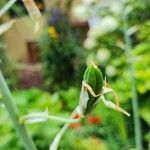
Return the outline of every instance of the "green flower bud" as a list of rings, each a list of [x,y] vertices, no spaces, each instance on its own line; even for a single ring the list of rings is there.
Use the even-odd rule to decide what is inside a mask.
[[[86,70],[84,74],[82,85],[82,87],[81,91],[79,104],[78,109],[79,114],[82,116],[84,116],[88,114],[94,109],[97,104],[99,98],[101,97],[101,101],[103,102],[106,107],[110,108],[123,113],[127,115],[128,116],[130,116],[130,114],[116,104],[115,104],[112,102],[105,99],[104,94],[109,92],[113,92],[113,95],[118,97],[117,95],[106,81],[103,86],[103,78],[101,70],[92,62],[91,63],[91,64]]]
[[[91,65],[86,69],[84,74],[83,81],[85,81],[87,85],[88,84],[92,89],[92,91],[96,94],[94,95],[99,95],[99,96],[95,96],[92,94],[91,93],[88,89],[87,92],[88,90],[88,95],[89,99],[87,103],[86,110],[85,108],[84,115],[85,115],[92,111],[95,106],[96,102],[100,96],[100,95],[102,91],[103,83],[103,78],[101,70],[93,63],[91,63]]]

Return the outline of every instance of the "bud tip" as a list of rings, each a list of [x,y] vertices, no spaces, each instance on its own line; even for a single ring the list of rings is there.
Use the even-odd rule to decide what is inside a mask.
[[[92,60],[91,61],[90,60],[91,64],[94,68],[98,68]]]

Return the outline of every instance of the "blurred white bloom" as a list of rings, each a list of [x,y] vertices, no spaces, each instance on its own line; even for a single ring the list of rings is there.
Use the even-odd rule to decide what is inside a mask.
[[[84,42],[84,46],[85,48],[90,49],[94,48],[97,44],[95,39],[93,38],[88,37]]]
[[[100,22],[101,18],[100,16],[96,15],[92,15],[88,20],[89,27],[92,28],[94,27]]]
[[[115,75],[116,75],[117,71],[116,68],[111,65],[107,65],[109,66],[106,66],[106,74],[111,77]]]
[[[113,1],[109,7],[109,9],[113,12],[117,14],[121,14],[121,13],[123,10],[123,5],[121,1]]]
[[[111,16],[106,16],[108,17],[105,17],[99,21],[99,23],[89,30],[88,35],[89,36],[95,38],[96,38],[109,32],[111,32],[115,30],[117,28],[118,24],[118,23],[115,18]]]
[[[87,21],[87,20],[89,16],[89,14],[88,7],[84,5],[79,5],[75,6],[72,10],[72,15],[78,19],[82,21]]]
[[[99,49],[97,52],[97,53],[96,57],[100,64],[102,63],[102,64],[106,62],[110,57],[110,53],[109,50],[102,48],[104,49]]]

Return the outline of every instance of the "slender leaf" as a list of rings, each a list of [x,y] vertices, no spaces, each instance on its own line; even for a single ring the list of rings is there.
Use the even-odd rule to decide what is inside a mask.
[[[6,31],[14,24],[15,20],[12,20],[8,22],[1,25],[0,26],[0,35],[4,33]]]
[[[35,0],[22,0],[25,6],[25,7],[27,10],[32,20],[34,21],[35,25],[35,32],[39,31],[42,25],[42,16],[39,10],[34,1]]]
[[[0,18],[13,4],[18,0],[9,0],[4,6],[4,7],[0,9]]]

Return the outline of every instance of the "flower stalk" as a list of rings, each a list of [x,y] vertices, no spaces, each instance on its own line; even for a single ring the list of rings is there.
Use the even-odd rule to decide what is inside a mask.
[[[25,148],[27,149],[25,150],[37,150],[37,149],[32,139],[29,135],[27,131],[26,127],[18,122],[19,114],[19,112],[16,105],[14,101],[11,93],[3,76],[2,72],[0,70],[0,91],[2,95],[3,99],[3,102],[7,111],[12,122],[14,126],[17,131],[20,138],[21,138]]]
[[[24,116],[20,118],[19,122],[22,124],[32,124],[36,123],[45,122],[49,120],[60,122],[67,123],[75,123],[79,121],[79,119],[65,118],[57,116],[49,115],[48,112],[44,112],[40,113],[36,112],[38,113],[31,113]]]
[[[58,148],[59,143],[64,133],[65,133],[68,128],[70,124],[71,123],[65,123],[63,127],[61,129],[56,135],[54,139],[50,145],[49,150],[57,150]],[[78,106],[77,106],[72,113],[70,117],[71,118],[76,114],[78,110]],[[75,120],[80,121],[81,117]]]
[[[135,70],[133,66],[132,61],[129,65],[130,76],[131,82],[131,88],[132,100],[133,116],[134,120],[134,124],[135,140],[136,147],[138,150],[142,150],[142,138],[141,127],[139,113],[138,98],[136,88],[136,81],[134,77],[134,74]],[[128,57],[129,61],[132,57],[131,53],[132,45],[130,35],[127,34],[128,28],[128,20],[127,13],[125,10],[123,15],[124,27],[124,33],[125,47]]]

